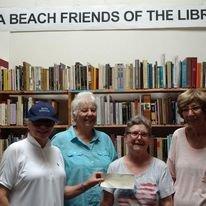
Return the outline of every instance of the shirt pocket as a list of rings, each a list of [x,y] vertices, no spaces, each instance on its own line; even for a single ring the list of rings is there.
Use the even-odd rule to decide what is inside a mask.
[[[110,157],[108,153],[104,151],[98,151],[97,154],[99,156],[102,158],[110,159]]]
[[[71,152],[67,152],[67,156],[70,158],[80,156],[84,155],[83,154],[82,152],[74,151],[69,151]]]
[[[67,152],[66,156],[66,160],[67,164],[71,167],[79,165],[78,166],[84,165],[84,156],[82,152],[76,151],[70,151],[68,152]]]
[[[99,161],[100,165],[101,163],[101,167],[103,170],[103,172],[106,172],[107,170],[108,165],[111,163],[111,159],[108,153],[104,151],[98,151],[97,154]]]

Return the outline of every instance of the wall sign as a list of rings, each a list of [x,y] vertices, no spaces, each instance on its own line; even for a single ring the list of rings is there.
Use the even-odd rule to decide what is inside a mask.
[[[0,8],[0,31],[4,30],[11,31],[21,31],[66,30],[104,30],[127,29],[142,29],[175,28],[205,27],[206,27],[206,6],[202,5],[198,6],[164,6],[166,7],[158,6],[143,6],[139,5],[133,6],[123,5],[121,6],[98,6],[78,7],[46,8]]]

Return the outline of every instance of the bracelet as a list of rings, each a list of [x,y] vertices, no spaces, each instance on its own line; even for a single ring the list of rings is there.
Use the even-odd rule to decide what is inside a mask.
[[[83,183],[81,183],[80,186],[81,190],[85,191],[86,189],[86,185]]]

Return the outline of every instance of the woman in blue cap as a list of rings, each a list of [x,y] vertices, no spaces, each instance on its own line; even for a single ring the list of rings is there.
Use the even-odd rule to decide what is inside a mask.
[[[4,206],[62,206],[63,204],[64,194],[70,194],[78,195],[81,191],[77,189],[82,185],[71,188],[67,186],[65,188],[65,177],[64,162],[60,150],[51,144],[49,138],[53,131],[55,123],[57,122],[55,111],[49,103],[39,101],[31,107],[28,113],[28,133],[27,138],[12,144],[7,148],[3,155],[0,167],[0,205]],[[88,187],[98,183],[102,178],[96,179],[96,176],[92,176],[86,183]]]

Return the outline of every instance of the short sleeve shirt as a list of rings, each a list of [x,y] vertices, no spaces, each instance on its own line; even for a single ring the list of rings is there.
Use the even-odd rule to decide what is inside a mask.
[[[61,153],[57,147],[54,146],[53,147],[49,141],[43,149],[34,138],[29,135],[26,139],[14,143],[9,146],[4,153],[0,166],[0,184],[1,184],[10,190],[9,198],[10,206],[63,206],[64,194],[65,179],[64,162]]]
[[[64,159],[67,178],[66,182],[69,185],[75,185],[83,182],[87,180],[94,172],[98,171],[107,173],[106,172],[109,164],[117,157],[115,149],[110,137],[105,133],[94,129],[94,135],[91,141],[87,144],[82,141],[76,134],[75,131],[74,126],[71,126],[68,130],[59,133],[55,135],[51,143],[55,145],[61,150]],[[100,186],[96,185],[85,192],[81,194],[76,197],[69,200],[65,200],[65,206],[95,206],[100,205],[102,194],[102,190]]]
[[[176,179],[174,187],[175,187],[174,204],[176,206],[206,206],[206,148],[199,149],[195,149],[191,147],[187,140],[185,132],[185,128],[180,128],[174,132],[170,149],[167,163],[171,174],[174,179]]]
[[[130,203],[135,206],[142,205],[159,205],[159,199],[161,199],[171,195],[174,193],[173,185],[173,181],[170,175],[166,165],[164,162],[156,158],[153,158],[151,163],[149,167],[145,171],[138,175],[135,175],[134,189],[129,190],[127,189],[112,189],[104,188],[105,191],[112,193],[114,193],[114,206],[118,206],[118,198],[124,198],[129,199]],[[127,167],[124,161],[124,157],[123,157],[111,163],[108,169],[108,173],[129,174],[133,174]]]

